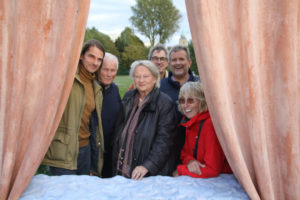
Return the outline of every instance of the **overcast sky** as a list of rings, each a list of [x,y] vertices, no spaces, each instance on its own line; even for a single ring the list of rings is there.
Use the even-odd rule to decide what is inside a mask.
[[[126,26],[134,28],[129,20],[132,15],[131,6],[134,6],[136,4],[135,0],[91,0],[90,10],[87,25],[88,28],[94,27],[98,29],[99,31],[104,33],[110,36],[112,40],[116,39],[124,29]],[[191,36],[188,22],[185,4],[185,0],[173,0],[173,3],[176,8],[179,9],[180,13],[182,16],[180,23],[180,28],[177,32],[173,34],[172,38],[167,42],[167,46],[171,46],[177,44],[182,33],[185,35],[188,40],[190,40]],[[139,33],[136,29],[135,34],[142,40],[143,40],[145,44],[149,44],[149,40],[141,35]]]

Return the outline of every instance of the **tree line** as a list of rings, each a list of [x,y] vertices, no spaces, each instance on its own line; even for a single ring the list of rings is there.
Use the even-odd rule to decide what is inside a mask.
[[[128,75],[131,63],[136,60],[147,59],[148,53],[151,47],[151,46],[147,47],[134,33],[133,29],[126,27],[122,32],[118,38],[114,41],[107,35],[99,31],[95,27],[91,28],[87,28],[85,34],[84,41],[86,41],[93,38],[99,40],[104,46],[106,51],[111,53],[117,56],[119,60],[119,66],[118,75]],[[191,55],[192,62],[191,70],[196,74],[198,74],[197,64],[196,61],[194,49],[193,44],[191,39],[188,43],[188,47],[190,51]]]

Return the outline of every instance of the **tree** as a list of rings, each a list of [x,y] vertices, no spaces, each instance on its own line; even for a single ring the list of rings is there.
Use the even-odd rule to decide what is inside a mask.
[[[146,36],[149,40],[152,47],[158,37],[159,44],[160,43],[164,44],[179,28],[179,20],[182,19],[178,9],[173,5],[172,0],[136,0],[136,5],[131,7],[132,11],[133,11],[133,15],[130,19],[133,25],[141,34]]]
[[[104,47],[106,52],[109,52],[117,56],[118,58],[119,54],[119,53],[114,43],[109,36],[105,34],[100,32],[94,27],[92,28],[87,28],[85,34],[84,41],[86,41],[90,39],[96,39],[100,41]]]
[[[125,49],[123,53],[121,54],[122,60],[122,65],[123,70],[128,72],[132,63],[133,62],[137,60],[143,60],[147,59],[147,57],[148,49],[143,46],[132,45],[128,45],[130,46],[125,47]]]
[[[134,32],[131,28],[127,27],[125,27],[125,29],[121,32],[120,36],[116,39],[115,44],[116,47],[120,53],[124,52],[126,46],[133,45],[144,46],[144,45],[143,41],[138,38],[134,33]]]
[[[134,34],[134,32],[131,28],[127,27],[122,31],[122,32],[120,36],[116,39],[115,44],[116,47],[120,53],[118,74],[128,74],[131,63],[136,60],[143,59],[147,59],[147,54],[149,49],[145,47],[143,42]]]

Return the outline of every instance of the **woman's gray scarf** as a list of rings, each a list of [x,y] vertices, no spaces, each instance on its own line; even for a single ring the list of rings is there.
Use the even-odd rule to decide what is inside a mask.
[[[117,167],[117,171],[121,172],[123,176],[130,178],[131,176],[130,171],[132,162],[133,146],[136,128],[137,128],[139,116],[141,112],[145,106],[149,101],[149,94],[143,101],[139,107],[138,103],[139,105],[139,99],[140,95],[138,93],[135,97],[133,106],[129,117],[123,130],[121,134],[119,145],[120,145],[120,149],[118,157]]]

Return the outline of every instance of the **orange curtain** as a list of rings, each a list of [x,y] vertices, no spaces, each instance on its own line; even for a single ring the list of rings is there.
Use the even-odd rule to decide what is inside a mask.
[[[299,132],[300,112],[300,69],[300,1],[296,0],[283,1],[279,0],[186,0],[188,17],[199,70],[209,108],[218,137],[235,175],[251,199],[300,199],[300,136]]]
[[[26,1],[10,0],[1,0],[0,7],[0,113],[0,199],[18,199],[29,183],[45,154],[60,120],[71,89],[83,40],[90,2],[89,0],[70,0],[42,1],[30,0]]]

